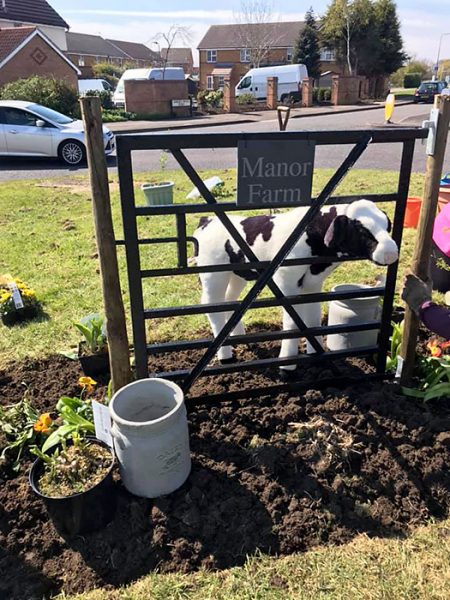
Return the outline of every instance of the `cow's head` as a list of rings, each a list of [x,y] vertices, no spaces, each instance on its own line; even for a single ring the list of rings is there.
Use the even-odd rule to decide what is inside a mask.
[[[380,265],[390,265],[398,260],[398,247],[389,234],[391,224],[385,213],[378,208],[374,202],[363,199],[354,202],[346,207],[345,213],[336,217],[330,225],[325,235],[324,241],[326,246],[335,251],[350,256],[363,256]]]

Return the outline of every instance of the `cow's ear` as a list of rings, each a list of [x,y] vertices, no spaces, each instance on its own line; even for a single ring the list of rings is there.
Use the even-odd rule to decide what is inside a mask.
[[[337,247],[345,238],[345,233],[349,220],[345,215],[340,215],[333,220],[327,230],[324,237],[324,242],[327,247]]]

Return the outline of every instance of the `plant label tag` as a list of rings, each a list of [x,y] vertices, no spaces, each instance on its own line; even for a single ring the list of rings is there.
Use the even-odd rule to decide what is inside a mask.
[[[18,288],[15,282],[13,282],[9,284],[14,304],[16,310],[24,308],[22,297]]]
[[[403,368],[404,360],[402,356],[401,358],[400,354],[397,358],[397,368],[395,376],[396,379],[399,379],[401,376]]]
[[[108,406],[100,403],[95,400],[92,400],[92,405],[95,429],[96,437],[100,440],[104,442],[111,448],[113,448],[113,442],[111,434],[111,421],[110,414]]]

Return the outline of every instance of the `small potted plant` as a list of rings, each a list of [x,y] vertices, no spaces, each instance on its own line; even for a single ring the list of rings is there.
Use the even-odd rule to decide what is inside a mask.
[[[109,372],[109,356],[106,331],[105,326],[105,322],[102,316],[98,314],[89,314],[74,325],[80,332],[84,338],[79,344],[78,349],[78,356],[83,372],[90,377]]]
[[[0,317],[5,325],[10,325],[36,317],[40,307],[35,291],[18,278],[13,278],[8,275],[0,277]]]
[[[43,501],[57,531],[63,536],[71,536],[90,532],[102,528],[113,519],[116,507],[116,496],[112,473],[114,465],[114,453],[103,441],[89,437],[84,438],[75,432],[68,438],[63,438],[58,446],[48,453],[36,448],[32,450],[38,457],[31,469],[29,479],[33,491]]]
[[[155,182],[145,183],[140,187],[146,198],[147,205],[152,206],[169,205],[173,204],[173,194],[174,182],[170,181],[165,181],[161,182]],[[161,170],[164,174],[168,159],[167,153],[162,152],[160,156],[160,164]]]

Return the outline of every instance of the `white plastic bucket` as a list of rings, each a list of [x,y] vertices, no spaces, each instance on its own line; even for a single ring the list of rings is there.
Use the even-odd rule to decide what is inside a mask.
[[[122,480],[127,490],[138,496],[153,498],[171,493],[181,486],[186,480],[190,472],[191,464],[187,418],[183,392],[177,385],[164,379],[152,378],[136,381],[120,389],[113,397],[110,403],[110,412],[113,423],[112,430],[116,455],[120,466]]]
[[[337,325],[360,324],[364,322],[376,320],[380,318],[381,308],[379,300],[380,296],[375,297],[361,298],[356,298],[344,300],[334,300],[329,303],[328,326]],[[336,351],[376,345],[379,329],[373,330],[327,335],[327,346],[330,351]],[[338,292],[344,292],[370,288],[371,286],[359,284],[342,284],[334,287],[331,291]]]

